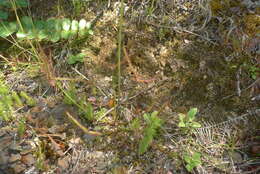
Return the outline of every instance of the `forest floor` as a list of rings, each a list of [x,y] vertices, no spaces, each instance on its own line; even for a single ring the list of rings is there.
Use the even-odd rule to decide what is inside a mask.
[[[205,1],[130,1],[124,2],[125,8],[122,24],[122,40],[119,39],[120,25],[120,3],[107,1],[58,1],[31,0],[29,9],[23,9],[23,13],[38,19],[59,18],[66,18],[79,20],[83,18],[89,21],[96,19],[92,34],[86,38],[74,38],[53,43],[48,41],[38,42],[20,42],[23,49],[2,39],[0,49],[1,60],[0,89],[5,85],[11,92],[26,93],[27,99],[22,100],[22,106],[14,107],[12,118],[7,121],[0,117],[0,174],[24,173],[29,174],[47,173],[74,174],[93,173],[130,174],[149,173],[154,174],[217,173],[257,173],[260,169],[260,135],[259,118],[260,114],[259,101],[260,82],[259,35],[259,8],[255,1],[232,2],[227,0],[223,5],[219,0]],[[139,147],[149,124],[145,116],[156,112],[162,123],[146,152],[140,153]],[[197,108],[196,121],[201,125],[198,129],[188,125],[180,127],[180,113],[186,114],[193,108]],[[71,64],[67,61],[71,54],[84,53],[84,61]],[[38,59],[27,53],[34,51],[30,45],[35,43]],[[118,44],[121,40],[121,62],[118,64]],[[198,159],[194,154],[199,154]],[[0,94],[0,100],[4,99]]]

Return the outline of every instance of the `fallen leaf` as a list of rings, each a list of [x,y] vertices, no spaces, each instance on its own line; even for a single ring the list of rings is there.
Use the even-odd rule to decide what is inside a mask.
[[[14,164],[11,166],[13,169],[15,174],[18,174],[22,172],[26,169],[26,166],[24,164],[18,163],[19,164]]]
[[[63,156],[63,151],[58,143],[56,143],[54,139],[50,136],[47,137],[50,139],[51,143],[51,147],[54,151],[56,153],[60,156]]]

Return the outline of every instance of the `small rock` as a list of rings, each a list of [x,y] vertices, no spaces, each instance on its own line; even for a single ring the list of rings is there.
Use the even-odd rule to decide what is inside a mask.
[[[26,164],[26,165],[30,166],[35,163],[35,160],[32,154],[29,154],[21,157],[23,158],[21,159],[22,163]]]
[[[7,155],[8,157],[8,153],[3,151],[0,151],[0,165],[4,165],[7,164],[8,160]]]
[[[39,173],[35,166],[32,166],[32,167],[28,169],[25,171],[24,170],[24,174],[38,174]]]
[[[19,164],[15,164],[11,166],[13,169],[15,174],[18,174],[22,172],[26,169],[26,166],[24,164],[18,163]]]
[[[69,161],[68,157],[63,157],[65,158],[59,158],[58,160],[58,164],[57,164],[62,170],[66,170],[69,166]]]
[[[19,154],[12,154],[8,161],[10,162],[8,163],[11,163],[21,160],[21,155]]]
[[[243,162],[243,158],[241,154],[238,152],[234,152],[230,153],[230,156],[233,162],[235,163],[239,163]]]
[[[259,155],[260,153],[260,145],[256,145],[252,147],[251,148],[251,153],[255,155]]]

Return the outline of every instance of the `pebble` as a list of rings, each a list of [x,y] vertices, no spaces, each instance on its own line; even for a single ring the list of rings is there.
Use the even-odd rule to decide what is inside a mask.
[[[21,155],[19,154],[12,154],[8,161],[10,163],[11,163],[21,160]]]
[[[32,154],[27,154],[29,155],[22,156],[22,162],[27,165],[30,166],[34,164],[35,162],[35,160]]]

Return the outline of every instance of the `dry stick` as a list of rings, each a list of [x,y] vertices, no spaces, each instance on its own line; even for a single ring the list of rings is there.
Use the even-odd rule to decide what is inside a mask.
[[[247,87],[241,90],[240,92],[246,91],[247,90],[252,87],[258,82],[260,81],[260,78],[257,79],[251,84]],[[232,94],[225,97],[220,100],[224,100],[228,98],[232,97],[236,95],[236,93],[234,94]]]
[[[115,111],[115,119],[114,119],[116,122],[118,116],[119,110],[121,103],[121,71],[121,59],[122,39],[123,24],[124,8],[125,8],[124,5],[123,0],[121,0],[120,5],[120,9],[119,24],[118,39],[117,56],[117,86],[117,99]]]
[[[240,82],[241,68],[240,66],[239,69],[237,73],[236,74],[237,81],[236,85],[237,89],[237,94],[240,98],[241,94],[241,91]]]
[[[98,136],[103,135],[101,133],[93,131],[88,130],[88,129],[81,124],[67,111],[66,110],[66,114],[70,120],[74,123],[87,134],[95,136]]]

